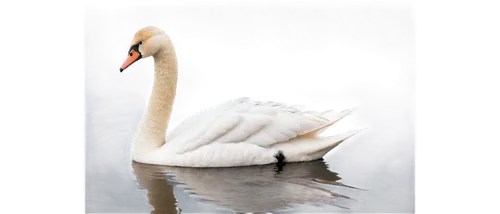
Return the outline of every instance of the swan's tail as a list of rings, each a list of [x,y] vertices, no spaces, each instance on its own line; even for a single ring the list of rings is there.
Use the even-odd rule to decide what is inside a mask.
[[[338,146],[339,145],[344,141],[349,138],[360,132],[366,128],[362,129],[357,129],[353,130],[340,134],[332,136],[324,137],[318,137],[317,140],[320,141],[316,143],[318,149],[315,151],[309,154],[312,158],[317,159],[321,158],[322,157],[331,150]]]
[[[327,124],[320,127],[307,133],[300,135],[289,142],[285,142],[274,145],[273,147],[283,152],[283,154],[286,158],[286,162],[295,162],[316,160],[322,158],[327,153],[342,143],[342,142],[365,129],[356,129],[340,134],[325,137],[317,136],[326,130],[332,125],[341,119],[353,112],[357,108],[352,108],[339,112],[335,113],[332,111],[323,112],[322,116],[329,121]]]
[[[358,107],[356,106],[341,109],[333,115],[327,116],[330,121],[330,123],[314,132],[314,137],[320,139],[316,146],[316,151],[312,151],[310,154],[314,156],[318,156],[322,157],[328,154],[338,148],[345,141],[364,131],[368,129],[368,127],[354,127],[347,129],[347,131],[338,132],[330,135],[322,136],[322,134],[333,128],[344,121],[347,117],[356,111]]]
[[[323,116],[329,121],[326,125],[322,126],[317,129],[307,133],[302,136],[309,137],[313,137],[317,136],[322,133],[326,130],[332,125],[341,119],[350,114],[354,111],[356,110],[356,108],[352,108],[336,113],[334,113],[333,110],[327,111],[322,113]]]

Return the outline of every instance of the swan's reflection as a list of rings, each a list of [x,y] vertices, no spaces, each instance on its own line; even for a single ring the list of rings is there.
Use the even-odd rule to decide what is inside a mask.
[[[177,213],[176,202],[173,191],[174,186],[182,187],[193,197],[201,198],[205,201],[239,212],[269,212],[287,209],[294,204],[318,203],[332,205],[345,209],[349,208],[338,204],[339,200],[354,200],[347,196],[332,192],[330,187],[335,186],[357,189],[337,182],[340,178],[337,173],[330,172],[322,159],[317,161],[297,163],[288,163],[278,172],[275,165],[255,166],[228,168],[185,168],[150,165],[133,162],[134,172],[141,186],[146,189],[149,202],[154,208],[153,213]]]

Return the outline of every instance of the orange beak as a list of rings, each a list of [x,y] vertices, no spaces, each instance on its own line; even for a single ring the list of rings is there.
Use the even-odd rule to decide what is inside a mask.
[[[131,49],[129,53],[129,55],[120,68],[120,73],[132,64],[142,58],[142,55],[137,51],[133,49]]]

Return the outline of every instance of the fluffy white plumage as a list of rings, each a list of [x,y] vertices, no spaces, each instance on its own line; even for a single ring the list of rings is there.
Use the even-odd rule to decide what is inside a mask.
[[[160,151],[165,151],[164,155],[169,155],[169,162],[164,161],[157,164],[184,166],[212,167],[265,164],[278,162],[274,155],[281,150],[288,162],[313,160],[318,159],[346,139],[361,130],[356,130],[330,137],[318,137],[319,134],[332,124],[351,113],[355,109],[351,109],[336,113],[330,111],[325,114],[309,111],[302,111],[290,106],[281,103],[252,101],[248,98],[240,98],[225,102],[219,105],[202,111],[192,116],[180,124],[167,135],[165,144]]]

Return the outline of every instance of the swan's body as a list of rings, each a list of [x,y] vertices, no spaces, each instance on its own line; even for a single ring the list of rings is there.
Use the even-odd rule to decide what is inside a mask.
[[[189,118],[165,136],[176,92],[177,76],[177,60],[173,45],[169,37],[161,30],[155,27],[146,27],[137,32],[133,39],[128,58],[120,69],[120,72],[139,59],[153,56],[155,64],[154,86],[146,114],[133,143],[132,154],[133,160],[144,163],[162,165],[194,167],[223,167],[253,165],[261,165],[284,161],[288,162],[309,161],[318,159],[345,140],[361,130],[356,130],[330,137],[318,137],[317,135],[334,123],[350,113],[352,109],[343,111],[335,114],[331,113],[304,112],[292,107],[280,103],[251,101],[247,98],[241,98],[225,102],[217,106],[205,110]]]

